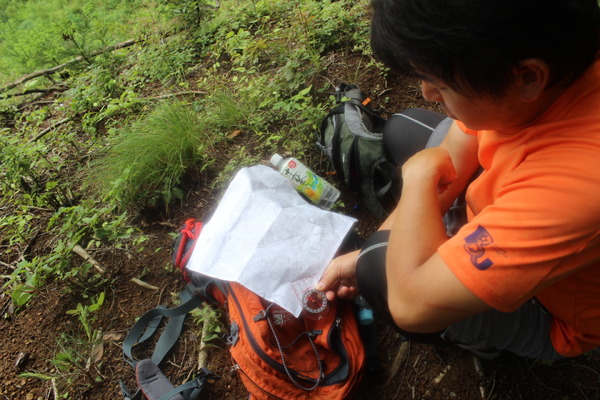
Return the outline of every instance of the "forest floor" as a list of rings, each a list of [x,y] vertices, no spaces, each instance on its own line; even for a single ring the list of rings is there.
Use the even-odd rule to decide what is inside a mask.
[[[10,296],[5,293],[0,294],[0,309],[5,318],[0,319],[0,399],[42,400],[64,398],[63,386],[55,385],[58,380],[69,381],[68,398],[103,400],[122,398],[119,381],[133,387],[134,379],[132,370],[123,360],[121,347],[122,341],[135,320],[147,310],[161,304],[174,305],[174,295],[185,287],[180,275],[170,264],[173,239],[171,235],[189,216],[204,220],[215,210],[222,192],[209,190],[202,182],[196,182],[187,192],[184,201],[166,216],[162,214],[146,215],[136,222],[148,238],[145,252],[133,254],[117,249],[103,249],[92,254],[104,269],[106,300],[98,312],[94,325],[103,332],[101,344],[96,349],[90,366],[81,366],[81,371],[72,371],[70,376],[58,370],[52,362],[61,346],[78,347],[77,342],[68,341],[69,335],[79,329],[77,320],[65,312],[77,306],[77,296],[73,293],[66,293],[62,282],[54,281],[43,286],[27,308],[12,313]],[[434,399],[499,400],[503,399],[584,400],[600,399],[600,351],[573,359],[549,363],[525,359],[507,353],[492,361],[480,360],[455,347],[426,345],[413,342],[403,343],[395,331],[386,326],[378,325],[378,371],[366,371],[355,395],[355,399]],[[353,75],[364,92],[371,95],[376,105],[390,112],[409,107],[425,106],[416,83],[398,78],[385,80],[378,72],[365,68],[356,77],[356,66],[351,58],[334,62],[323,81],[338,83]],[[209,348],[208,368],[219,377],[206,387],[200,399],[245,399],[248,395],[237,374],[232,373],[232,365],[225,343]],[[188,321],[179,343],[164,367],[165,374],[177,385],[195,373],[198,356],[199,329]],[[361,210],[355,209],[351,193],[342,187],[345,206],[341,211],[358,219],[358,231],[363,237],[376,229],[378,222]],[[132,282],[130,278],[138,278],[160,289],[156,290],[144,288]],[[31,253],[37,248],[43,249],[45,237],[41,235],[31,246]],[[325,175],[325,171],[312,165],[318,174]],[[242,134],[239,145],[246,145]],[[35,373],[41,377],[35,377],[23,373]]]

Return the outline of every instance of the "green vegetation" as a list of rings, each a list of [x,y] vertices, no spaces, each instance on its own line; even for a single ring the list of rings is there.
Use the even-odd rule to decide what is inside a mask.
[[[96,185],[96,190],[108,196],[107,200],[116,200],[119,204],[144,206],[153,205],[159,200],[167,207],[174,198],[182,200],[183,194],[180,188],[181,179],[188,168],[197,168],[201,171],[210,164],[213,144],[215,137],[201,116],[183,103],[165,102],[156,106],[150,114],[136,121],[122,131],[115,134],[106,149],[106,154],[93,162],[87,177],[90,185]]]
[[[87,374],[89,384],[101,378],[91,374],[90,360],[102,330],[93,317],[110,293],[111,271],[100,271],[89,257],[83,258],[74,254],[76,246],[92,256],[115,250],[137,254],[147,240],[138,223],[150,212],[168,216],[194,186],[220,190],[240,167],[255,164],[282,148],[303,159],[314,157],[314,130],[332,101],[328,94],[333,87],[320,76],[333,62],[331,56],[338,48],[351,49],[368,64],[368,1],[268,0],[136,0],[132,1],[0,0],[0,136],[0,263],[3,291],[11,294],[15,310],[25,308],[45,285],[54,281],[83,300],[67,313],[79,321],[78,333],[63,334],[54,360],[60,374],[36,374],[43,379],[65,378],[65,393],[81,373]],[[197,318],[210,318],[210,338],[221,330],[212,315]],[[128,41],[121,49],[108,47]]]
[[[150,18],[149,11],[142,1],[130,1],[126,2],[93,0],[78,2],[63,0],[41,1],[27,1],[1,0],[0,5],[0,29],[2,33],[0,41],[0,68],[2,81],[14,77],[59,64],[77,56],[87,56],[93,51],[123,40],[130,39],[131,32],[128,28],[133,24],[138,30],[144,27],[143,21]]]

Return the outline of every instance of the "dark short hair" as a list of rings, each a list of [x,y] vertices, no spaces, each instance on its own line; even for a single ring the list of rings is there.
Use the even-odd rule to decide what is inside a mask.
[[[564,82],[570,83],[582,74],[596,59],[599,45],[600,12],[597,0],[373,0],[374,10],[371,37],[371,43],[374,55],[394,71],[411,76],[420,77],[420,72],[430,74],[440,79],[453,89],[463,93],[501,96],[510,85],[514,68],[523,60],[530,58],[542,58],[550,67],[551,74],[549,86]]]

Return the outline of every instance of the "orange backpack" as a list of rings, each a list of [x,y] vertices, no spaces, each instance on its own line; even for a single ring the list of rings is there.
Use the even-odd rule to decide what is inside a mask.
[[[169,309],[160,306],[145,313],[131,329],[123,343],[124,359],[135,368],[139,391],[132,394],[122,383],[122,388],[126,399],[138,399],[141,391],[150,400],[168,399],[189,400],[197,399],[211,374],[208,370],[200,371],[199,378],[174,388],[159,368],[161,363],[178,338],[186,314],[205,300],[226,310],[229,321],[230,330],[227,340],[234,365],[250,395],[250,399],[312,399],[338,400],[348,398],[360,380],[365,362],[365,354],[352,302],[346,301],[329,302],[327,309],[316,318],[310,318],[302,314],[298,319],[282,308],[260,297],[240,284],[216,279],[187,269],[186,265],[202,227],[201,223],[190,218],[182,228],[176,242],[173,262],[181,269],[188,284],[186,290],[180,293],[181,303],[178,307]],[[162,318],[169,319],[150,359],[137,361],[132,354],[133,348],[153,336]]]
[[[203,295],[214,303],[224,307],[229,318],[230,326],[229,344],[234,367],[239,371],[242,381],[253,399],[324,399],[331,400],[347,398],[360,380],[365,359],[365,354],[352,304],[347,301],[339,301],[329,304],[327,314],[321,319],[313,319],[302,315],[298,318],[275,304],[266,301],[241,285],[233,282],[216,281],[196,273],[191,273],[192,286],[203,287],[207,281],[209,296],[203,289]]]
[[[202,227],[197,221],[189,220],[182,230],[176,247],[174,263],[180,268],[197,295],[226,310],[230,325],[228,341],[234,366],[239,371],[242,381],[253,399],[321,399],[334,400],[347,398],[360,380],[365,362],[365,352],[360,335],[353,303],[346,301],[330,302],[326,313],[322,314],[320,319],[307,317],[304,313],[298,318],[275,304],[265,300],[240,284],[216,279],[186,269],[187,261]]]

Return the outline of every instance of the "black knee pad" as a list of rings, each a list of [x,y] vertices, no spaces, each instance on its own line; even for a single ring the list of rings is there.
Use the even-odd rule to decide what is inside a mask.
[[[386,256],[390,232],[386,230],[376,232],[367,239],[357,260],[356,271],[356,275],[358,290],[377,316],[393,327],[404,337],[408,339],[431,344],[437,344],[444,343],[440,336],[443,331],[425,334],[408,332],[401,329],[397,326],[389,310],[388,301],[386,266]]]
[[[386,266],[385,259],[386,261],[387,244],[389,236],[389,231],[377,231],[367,239],[357,260],[356,271],[356,275],[358,290],[363,297],[375,312],[389,323],[394,324],[393,320],[389,312],[387,290]]]
[[[394,161],[397,166],[401,166],[413,155],[426,147],[429,139],[437,125],[446,118],[444,115],[428,110],[417,108],[409,108],[391,116],[386,123],[383,132],[383,141]]]

